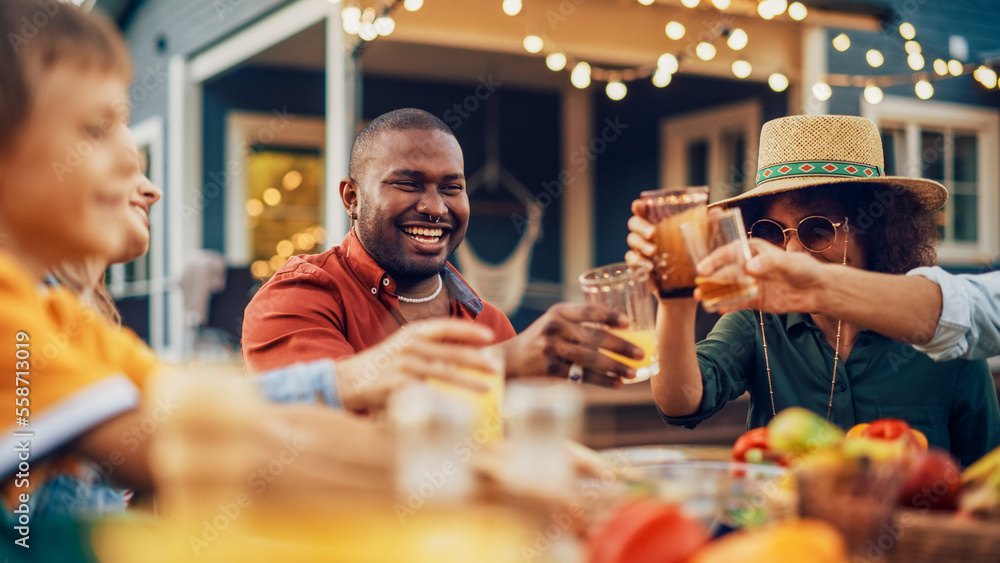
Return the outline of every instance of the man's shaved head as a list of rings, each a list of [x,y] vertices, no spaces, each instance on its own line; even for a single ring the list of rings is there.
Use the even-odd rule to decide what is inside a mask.
[[[388,112],[377,117],[366,126],[357,136],[352,147],[348,175],[360,184],[363,179],[372,149],[380,133],[388,131],[423,130],[439,130],[454,138],[454,133],[441,119],[426,111],[413,108],[403,108]]]

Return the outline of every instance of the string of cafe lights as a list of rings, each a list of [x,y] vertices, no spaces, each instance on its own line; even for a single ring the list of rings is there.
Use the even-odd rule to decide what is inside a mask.
[[[907,64],[914,73],[879,76],[835,74],[826,74],[824,80],[812,85],[812,95],[818,99],[825,101],[832,95],[832,86],[846,86],[862,88],[865,99],[872,104],[879,104],[883,98],[882,88],[909,84],[913,84],[915,96],[924,100],[930,99],[934,93],[933,82],[950,78],[971,74],[984,88],[993,89],[998,88],[998,77],[993,67],[998,61],[989,59],[980,63],[963,63],[956,59],[936,58],[927,71],[927,62],[921,45],[916,39],[916,28],[911,24],[903,21],[898,28],[901,37],[905,40],[904,47],[907,57]],[[871,68],[880,68],[884,62],[884,55],[878,49],[869,49],[865,54],[866,61]],[[837,51],[844,52],[851,48],[850,36],[842,32],[832,39],[832,45]]]
[[[391,15],[401,7],[407,11],[414,12],[420,9],[424,5],[424,0],[389,0],[376,7],[369,7],[363,8],[357,4],[352,2],[345,3],[341,11],[342,27],[346,33],[357,37],[361,40],[367,42],[373,41],[380,36],[389,36],[395,29],[395,21]]]
[[[626,68],[606,68],[572,56],[534,34],[527,35],[522,43],[526,51],[533,54],[544,53],[547,67],[554,72],[570,69],[570,81],[576,88],[587,89],[593,80],[606,82],[605,91],[611,100],[622,100],[627,94],[627,82],[651,78],[654,85],[660,88],[668,86],[684,58],[694,56],[704,61],[712,60],[719,53],[715,43],[724,36],[727,45],[733,52],[739,52],[748,44],[749,38],[745,30],[734,26],[721,31],[715,38],[678,53],[664,53],[653,63]],[[823,102],[832,96],[832,86],[847,86],[864,88],[864,96],[869,103],[878,104],[883,98],[881,87],[913,83],[916,96],[925,100],[933,96],[932,82],[971,73],[987,89],[997,88],[997,74],[992,67],[995,61],[986,61],[981,64],[964,64],[957,60],[936,59],[932,64],[933,74],[924,70],[926,63],[913,24],[903,22],[898,29],[905,42],[908,64],[914,72],[910,74],[876,76],[866,75],[827,74],[811,88],[812,95]],[[785,0],[758,0],[755,11],[762,19],[769,20],[785,15],[798,23],[808,18],[808,8],[800,2],[789,3]],[[738,79],[748,78],[753,72],[753,65],[742,57],[732,62],[731,71]],[[686,33],[685,25],[676,19],[668,22],[664,29],[666,36],[674,40],[682,39]],[[789,87],[789,80],[782,72],[769,74],[768,84],[774,91],[781,92]],[[502,0],[502,10],[509,16],[516,16],[522,13],[524,0]],[[866,60],[873,69],[883,65],[884,57],[880,51],[871,48],[866,54]],[[842,33],[832,40],[833,48],[845,52],[850,46],[850,38]],[[734,0],[703,0],[720,11],[727,11],[732,5]],[[696,8],[702,0],[681,0],[682,5],[690,9]],[[640,5],[651,6],[656,0],[637,0]]]
[[[735,27],[719,30],[714,37],[678,52],[668,52],[659,56],[656,62],[625,68],[606,68],[575,57],[549,44],[540,36],[531,33],[524,38],[523,45],[526,51],[533,54],[545,52],[547,67],[554,72],[570,69],[570,81],[576,88],[585,89],[591,85],[592,80],[606,82],[605,91],[609,98],[618,101],[627,95],[627,82],[642,79],[651,79],[653,84],[660,89],[669,85],[685,58],[693,57],[708,62],[718,55],[719,50],[716,44],[724,38],[727,47],[735,52],[743,51],[749,41],[749,36],[743,28]],[[756,3],[756,13],[766,21],[785,15],[796,22],[807,18],[808,10],[805,5],[798,1],[790,3],[786,0],[762,0]],[[680,40],[688,33],[683,23],[675,19],[666,24],[664,30],[667,37],[673,40]],[[753,73],[753,65],[741,57],[732,63],[731,70],[736,78],[745,79]],[[782,73],[772,73],[768,78],[769,87],[780,92],[789,86],[789,79]],[[502,0],[502,8],[505,14],[512,17],[521,14],[524,0]],[[733,0],[703,0],[721,12],[727,10],[733,5]],[[690,9],[697,8],[702,0],[681,0],[682,5]],[[644,6],[652,5],[656,0],[636,0]]]

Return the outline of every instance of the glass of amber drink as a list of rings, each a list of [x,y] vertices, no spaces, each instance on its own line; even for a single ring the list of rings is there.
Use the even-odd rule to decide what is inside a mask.
[[[656,254],[653,258],[654,265],[653,278],[661,298],[690,297],[695,287],[695,272],[690,261],[687,257],[679,229],[682,223],[698,219],[706,215],[708,196],[708,187],[692,187],[681,189],[667,189],[641,192],[640,197],[646,202],[647,218],[656,228],[654,239],[657,249]]]
[[[745,262],[750,259],[750,251],[741,213],[738,207],[717,213],[709,214],[681,225],[680,230],[692,267],[712,253],[726,264],[707,276],[694,278],[700,292],[702,305],[708,312],[713,312],[725,305],[755,297],[758,291],[756,281],[745,272]]]
[[[475,415],[475,424],[471,438],[478,444],[502,442],[504,435],[504,426],[502,412],[505,390],[505,363],[501,351],[493,346],[480,351],[494,368],[492,373],[463,368],[458,371],[465,375],[480,379],[490,388],[483,393],[457,386],[447,382],[435,379],[428,379],[429,385],[463,401],[471,406]]]
[[[623,364],[635,368],[638,375],[632,379],[623,379],[623,383],[634,383],[647,380],[659,370],[655,355],[655,340],[654,336],[655,316],[653,297],[649,289],[649,272],[645,270],[632,270],[623,262],[592,269],[581,274],[579,278],[586,302],[590,305],[623,315],[628,319],[629,324],[628,328],[603,329],[641,348],[646,355],[641,359],[627,357],[602,349],[601,353]]]

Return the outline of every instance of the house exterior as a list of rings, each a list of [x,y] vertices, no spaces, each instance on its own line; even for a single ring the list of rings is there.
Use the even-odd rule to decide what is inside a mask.
[[[1000,90],[982,85],[970,72],[1000,61],[1000,10],[987,0],[805,1],[806,17],[795,20],[788,8],[766,20],[756,0],[429,0],[392,3],[393,31],[368,43],[343,30],[358,25],[353,8],[377,7],[373,0],[356,3],[321,0],[96,0],[96,6],[118,20],[134,56],[136,73],[131,93],[133,128],[150,159],[150,177],[165,189],[165,199],[152,213],[153,248],[147,260],[114,269],[112,283],[129,323],[165,357],[180,359],[192,355],[191,314],[185,312],[180,276],[200,249],[219,251],[230,268],[230,288],[211,303],[208,324],[237,333],[243,307],[256,280],[269,276],[290,253],[318,252],[340,241],[349,226],[337,194],[353,135],[363,122],[393,108],[412,106],[432,111],[452,127],[464,150],[473,210],[467,241],[484,263],[498,263],[513,253],[533,222],[529,209],[541,210],[526,272],[509,259],[510,276],[528,276],[519,309],[511,315],[516,328],[524,327],[555,301],[580,299],[576,276],[586,268],[623,259],[629,206],[642,190],[670,186],[709,184],[713,200],[753,187],[758,131],[765,120],[797,113],[840,113],[869,116],[882,127],[889,173],[939,178],[954,195],[942,213],[941,263],[960,272],[996,268],[1000,254]],[[957,76],[940,77],[933,69],[935,59],[961,67]],[[933,87],[931,98],[920,100],[913,84],[923,78]],[[880,86],[880,102],[865,100],[865,86]],[[903,23],[912,24],[917,48],[900,34]],[[917,70],[908,50],[919,48],[925,63]],[[884,62],[876,68],[867,61],[869,51],[878,50]],[[842,52],[833,42],[844,34],[851,46]]]

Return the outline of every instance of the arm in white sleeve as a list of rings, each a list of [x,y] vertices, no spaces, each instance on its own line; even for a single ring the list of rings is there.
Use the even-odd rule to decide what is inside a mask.
[[[322,360],[314,362],[296,364],[267,372],[255,377],[253,382],[257,385],[262,397],[272,402],[285,403],[306,403],[313,404],[321,402],[333,408],[342,408],[336,387],[336,367],[334,362],[329,360]]]
[[[1000,354],[1000,271],[977,275],[952,275],[937,266],[913,269],[906,275],[919,275],[937,283],[941,287],[942,299],[942,309],[935,333],[930,341],[916,348],[939,362],[961,357],[971,359],[985,358]]]

